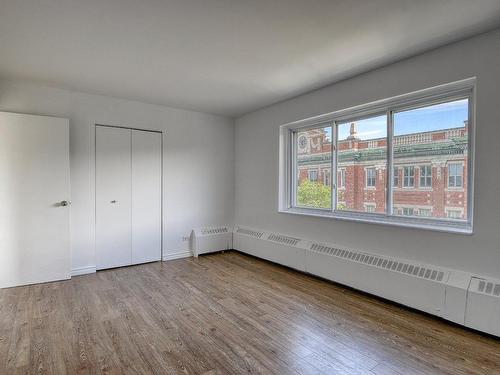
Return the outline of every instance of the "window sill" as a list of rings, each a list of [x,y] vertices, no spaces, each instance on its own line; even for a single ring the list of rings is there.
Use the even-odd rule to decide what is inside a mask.
[[[333,212],[329,210],[314,209],[293,207],[292,208],[280,209],[279,213],[316,217],[373,224],[386,225],[410,228],[460,234],[473,235],[473,229],[471,224],[467,222],[451,222],[444,220],[397,216],[391,216],[379,213],[353,212]]]

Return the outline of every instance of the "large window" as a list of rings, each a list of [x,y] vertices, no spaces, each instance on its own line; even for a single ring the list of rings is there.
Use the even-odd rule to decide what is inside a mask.
[[[280,194],[280,210],[286,212],[392,224],[468,233],[472,232],[471,177],[473,143],[471,137],[474,80],[467,80],[378,102],[290,124],[281,127]],[[336,176],[332,184],[331,176]]]

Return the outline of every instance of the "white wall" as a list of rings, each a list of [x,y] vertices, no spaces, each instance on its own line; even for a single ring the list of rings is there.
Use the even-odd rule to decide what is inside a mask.
[[[235,141],[235,223],[252,227],[284,233],[393,256],[499,277],[500,261],[500,29],[492,32],[429,52],[385,67],[243,116],[236,120]],[[285,123],[385,98],[466,78],[477,75],[476,159],[474,234],[469,236],[373,224],[367,224],[278,213],[278,150],[279,126]]]
[[[45,87],[17,81],[0,81],[0,111],[7,111],[69,118],[70,127],[71,201],[71,222],[72,268],[76,269],[95,266],[94,228],[95,162],[94,124],[106,124],[164,131],[164,256],[189,250],[189,243],[181,240],[183,236],[189,236],[192,227],[219,224],[231,224],[233,216],[234,159],[233,138],[233,121],[223,117],[107,97]]]

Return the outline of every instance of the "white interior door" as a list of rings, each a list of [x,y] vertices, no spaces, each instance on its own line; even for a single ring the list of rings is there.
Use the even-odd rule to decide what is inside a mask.
[[[161,194],[162,142],[161,133],[133,130],[132,135],[132,263],[134,264],[161,260],[161,209],[162,203]]]
[[[131,129],[96,126],[96,263],[97,269],[102,269],[123,266],[131,264]]]
[[[70,248],[69,225],[70,214],[69,206],[60,203],[70,199],[69,134],[69,121],[66,119],[0,112],[0,287],[8,287],[70,278]]]

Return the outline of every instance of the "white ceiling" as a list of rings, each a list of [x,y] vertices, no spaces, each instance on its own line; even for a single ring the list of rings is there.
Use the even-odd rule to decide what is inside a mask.
[[[500,26],[500,0],[185,0],[0,0],[0,76],[33,80],[52,86],[107,95],[231,116],[236,116],[422,51]]]

